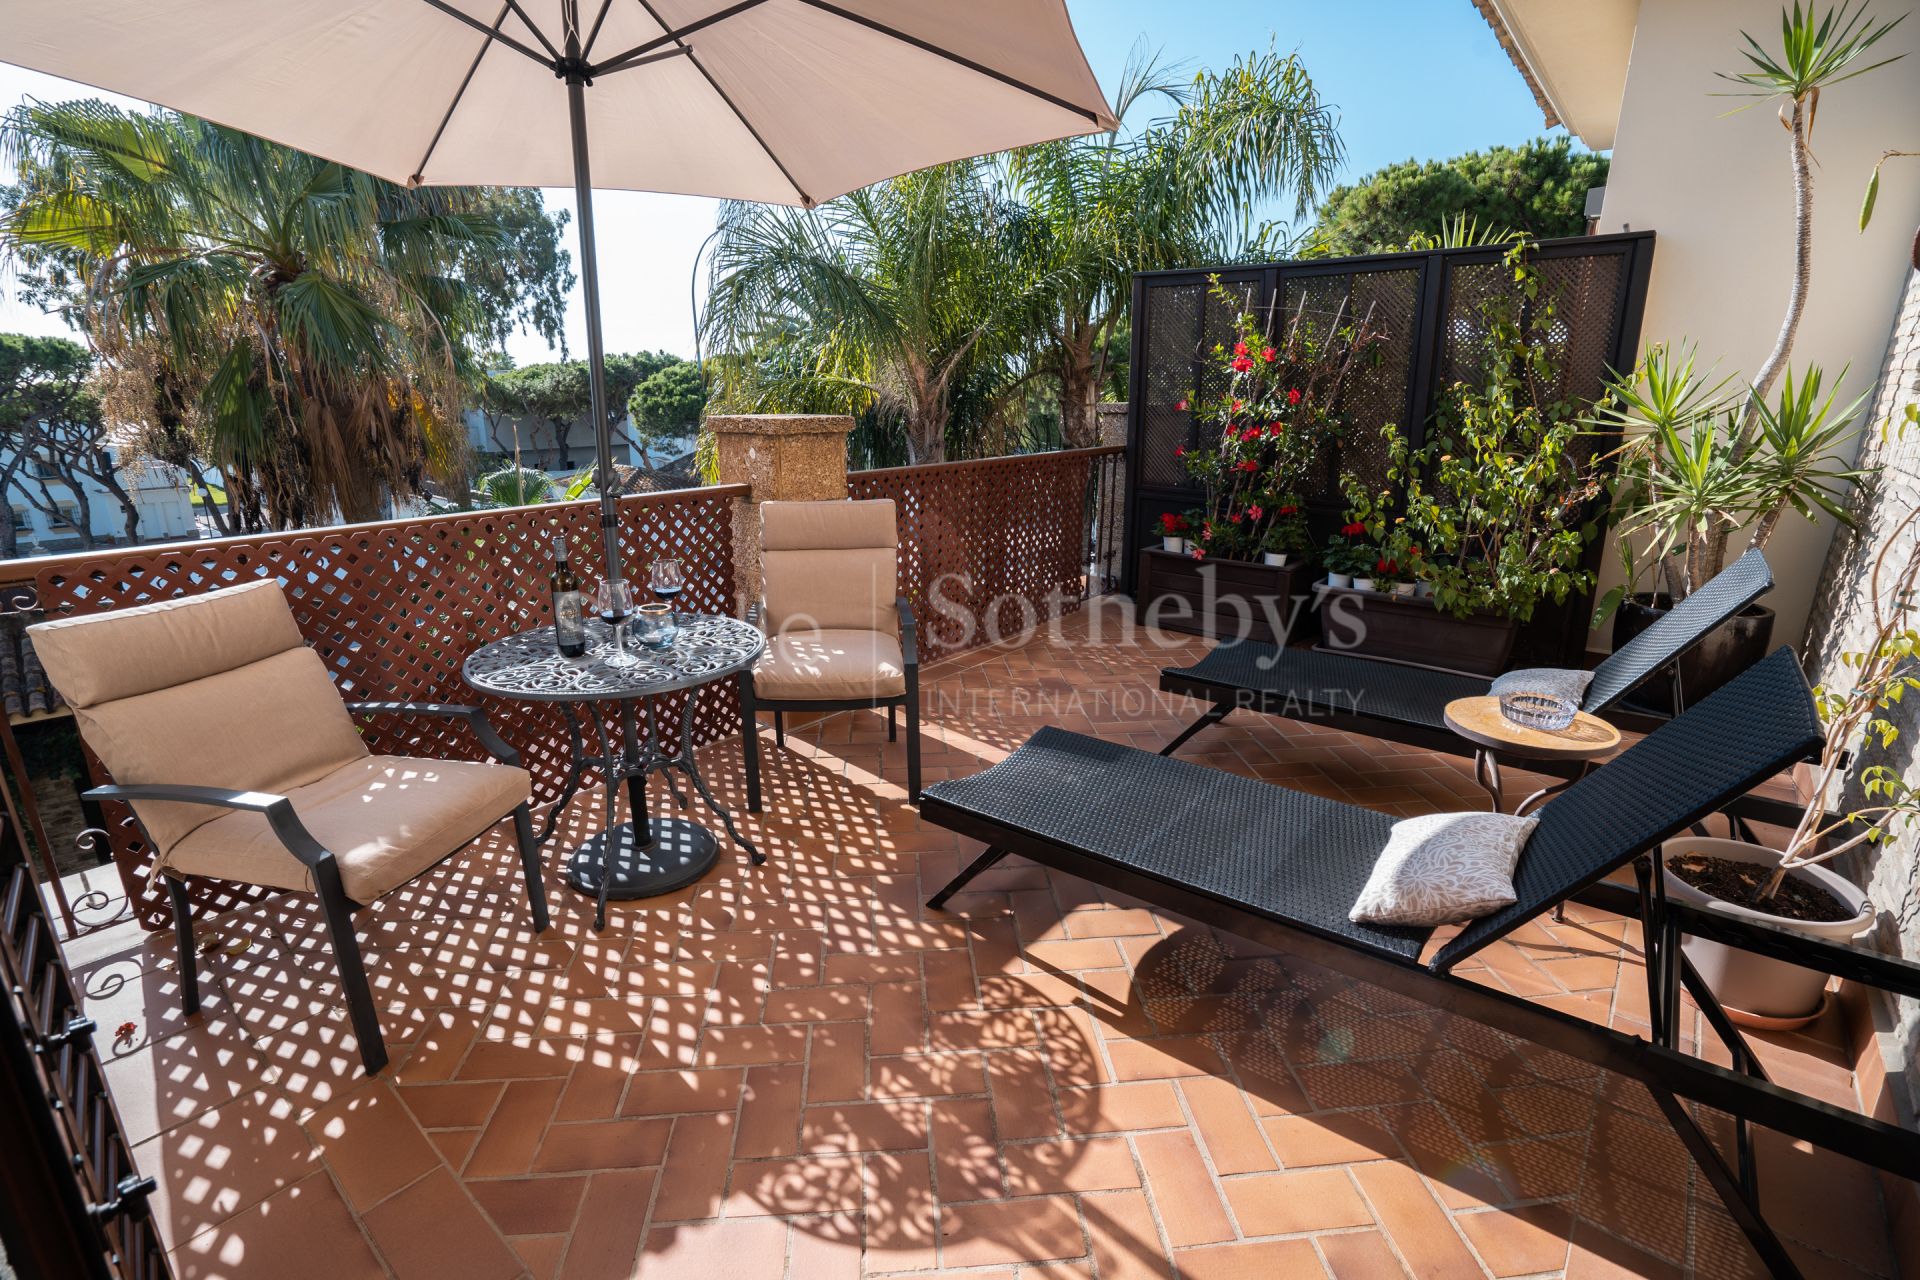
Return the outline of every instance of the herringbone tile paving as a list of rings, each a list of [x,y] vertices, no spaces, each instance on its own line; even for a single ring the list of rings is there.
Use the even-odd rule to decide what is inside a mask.
[[[766,740],[768,812],[746,824],[773,859],[757,870],[731,850],[705,882],[668,898],[618,906],[605,934],[590,931],[590,907],[549,873],[555,928],[529,932],[510,847],[495,837],[365,914],[364,938],[396,1064],[377,1081],[362,1078],[316,918],[306,899],[286,898],[202,923],[207,1011],[183,1020],[167,938],[90,939],[81,975],[102,1025],[135,1024],[113,1048],[112,1082],[184,1277],[628,1277],[766,1280],[950,1273],[986,1278],[1755,1275],[1756,1264],[1642,1091],[1599,1070],[1025,864],[995,868],[939,914],[920,905],[974,850],[904,804],[904,755],[877,714],[845,714],[790,728],[785,753]],[[1047,722],[1155,749],[1198,709],[1153,693],[1156,668],[1198,651],[1184,637],[1121,637],[1117,610],[1103,607],[1014,646],[967,654],[928,673],[927,779],[977,771]],[[1189,758],[1400,814],[1485,805],[1462,760],[1245,714],[1192,743]],[[1476,968],[1480,981],[1636,1031],[1646,1006],[1633,924],[1574,909],[1565,925],[1534,924]],[[1892,1274],[1876,1182],[1856,1166],[1781,1142],[1761,1144],[1780,1221],[1812,1276]],[[1833,1026],[1763,1045],[1777,1076],[1855,1105]],[[717,742],[702,755],[724,801],[739,804],[738,742]],[[550,856],[599,822],[593,799],[569,812]]]

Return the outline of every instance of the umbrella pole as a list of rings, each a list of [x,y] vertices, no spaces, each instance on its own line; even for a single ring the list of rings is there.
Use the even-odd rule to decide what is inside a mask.
[[[617,478],[613,467],[611,430],[606,399],[603,341],[593,213],[593,193],[589,160],[583,78],[577,70],[566,77],[577,206],[583,292],[590,370],[590,400],[596,443],[596,487],[599,493],[600,521],[606,578],[613,581],[621,577],[618,541]]]

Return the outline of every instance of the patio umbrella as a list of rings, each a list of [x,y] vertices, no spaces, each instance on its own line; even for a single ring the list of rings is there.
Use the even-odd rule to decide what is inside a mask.
[[[18,0],[0,5],[0,59],[207,118],[402,183],[575,187],[607,574],[619,573],[591,188],[601,186],[810,206],[846,191],[926,165],[1114,127],[1115,120],[1078,46],[1063,0],[274,0]]]

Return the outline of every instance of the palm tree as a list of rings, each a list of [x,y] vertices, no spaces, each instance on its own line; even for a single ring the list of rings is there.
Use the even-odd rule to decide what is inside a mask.
[[[1006,167],[1010,197],[1026,210],[1028,275],[1048,287],[1027,374],[1056,380],[1064,441],[1070,448],[1095,444],[1097,403],[1108,372],[1109,337],[1127,313],[1132,272],[1269,254],[1280,227],[1251,219],[1253,209],[1290,193],[1297,217],[1308,212],[1332,178],[1343,156],[1333,116],[1298,57],[1270,53],[1245,55],[1224,71],[1186,77],[1151,58],[1133,58],[1115,102],[1123,127],[1116,133],[1040,144],[1013,152]],[[1169,104],[1173,111],[1132,132],[1126,123],[1149,98]]]
[[[808,211],[733,202],[723,209],[705,325],[716,337],[719,400],[734,410],[768,409],[855,412],[874,407],[897,408],[905,417],[910,455],[915,462],[939,461],[946,455],[955,388],[1006,354],[1007,322],[1029,305],[1029,285],[1007,275],[1009,226],[979,160],[966,160],[926,169],[862,189]]]
[[[0,143],[20,170],[19,201],[0,221],[0,236],[15,258],[44,269],[54,263],[74,280],[84,326],[101,353],[144,350],[186,388],[206,433],[205,448],[232,478],[251,477],[271,522],[289,528],[337,514],[348,521],[377,518],[389,493],[417,492],[428,474],[463,484],[462,388],[476,370],[475,346],[498,337],[503,325],[530,318],[529,294],[558,322],[553,287],[513,275],[519,252],[510,222],[526,227],[528,208],[480,188],[404,189],[366,174],[208,122],[167,112],[136,115],[97,101],[23,105],[0,123]],[[557,236],[558,228],[533,206],[532,219]]]

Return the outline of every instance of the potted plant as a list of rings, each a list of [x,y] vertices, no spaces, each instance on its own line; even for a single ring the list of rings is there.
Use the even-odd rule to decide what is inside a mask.
[[[1322,551],[1321,560],[1327,571],[1326,586],[1339,589],[1355,589],[1355,575],[1368,573],[1376,556],[1372,547],[1366,541],[1367,527],[1363,522],[1349,521],[1339,532],[1328,539]]]
[[[1792,833],[1778,850],[1742,841],[1694,837],[1671,838],[1661,848],[1668,894],[1692,905],[1824,939],[1844,942],[1871,926],[1875,909],[1862,889],[1823,865],[1850,851],[1885,840],[1896,828],[1920,825],[1920,791],[1881,758],[1899,737],[1889,713],[1906,696],[1920,692],[1920,557],[1911,556],[1909,536],[1920,522],[1916,509],[1893,531],[1872,566],[1867,594],[1871,628],[1865,649],[1840,654],[1841,667],[1852,677],[1844,689],[1823,685],[1814,692],[1827,737],[1813,775],[1811,797]],[[1690,936],[1682,945],[1694,965],[1736,1021],[1772,1029],[1802,1025],[1821,1013],[1827,974]],[[1901,561],[1889,562],[1896,546],[1910,548]]]
[[[1563,602],[1593,582],[1582,562],[1601,488],[1596,469],[1574,450],[1584,431],[1580,406],[1556,398],[1548,343],[1552,329],[1552,301],[1531,291],[1535,270],[1521,241],[1506,256],[1518,288],[1482,304],[1478,381],[1456,383],[1444,392],[1426,443],[1415,450],[1395,425],[1383,429],[1389,459],[1386,488],[1372,490],[1350,475],[1343,478],[1350,516],[1380,548],[1368,573],[1390,588],[1388,601],[1368,600],[1360,617],[1344,610],[1339,636],[1325,617],[1330,642],[1364,655],[1481,675],[1505,671],[1520,623],[1529,620],[1541,600]]]
[[[1341,310],[1331,322],[1302,313],[1292,317],[1281,333],[1269,335],[1271,321],[1251,311],[1238,315],[1233,339],[1213,347],[1220,391],[1190,396],[1203,440],[1174,452],[1203,498],[1199,509],[1188,513],[1184,562],[1155,551],[1143,552],[1136,610],[1163,625],[1214,635],[1250,633],[1261,640],[1279,639],[1272,618],[1291,616],[1289,602],[1304,589],[1307,534],[1297,495],[1329,435],[1344,430],[1336,405],[1346,381],[1381,338],[1367,323],[1350,321]],[[1190,624],[1156,607],[1171,596],[1185,602]],[[1214,295],[1239,307],[1244,301],[1214,278]]]
[[[1733,536],[1750,528],[1750,546],[1765,548],[1780,520],[1792,511],[1813,520],[1822,510],[1844,521],[1838,499],[1853,476],[1845,464],[1858,402],[1837,412],[1819,395],[1820,369],[1804,370],[1797,389],[1788,363],[1811,287],[1812,209],[1811,138],[1822,91],[1896,60],[1900,55],[1861,65],[1862,58],[1905,16],[1886,22],[1845,6],[1823,12],[1797,4],[1784,12],[1778,54],[1743,32],[1748,71],[1722,74],[1740,96],[1779,102],[1794,190],[1792,269],[1786,312],[1773,345],[1748,386],[1693,377],[1691,352],[1680,358],[1657,346],[1648,349],[1638,368],[1616,379],[1597,426],[1623,440],[1615,490],[1625,582],[1602,597],[1593,625],[1613,616],[1616,649],[1725,566]],[[1680,661],[1681,693],[1690,700],[1710,692],[1768,650],[1772,613],[1755,605]],[[1640,695],[1659,710],[1672,707],[1672,689],[1649,682]]]
[[[1184,552],[1186,548],[1186,535],[1191,525],[1187,516],[1177,513],[1168,512],[1161,515],[1159,521],[1163,550],[1174,553]]]
[[[1297,499],[1278,506],[1261,544],[1263,562],[1270,566],[1287,568],[1304,559],[1311,545],[1306,518]]]

